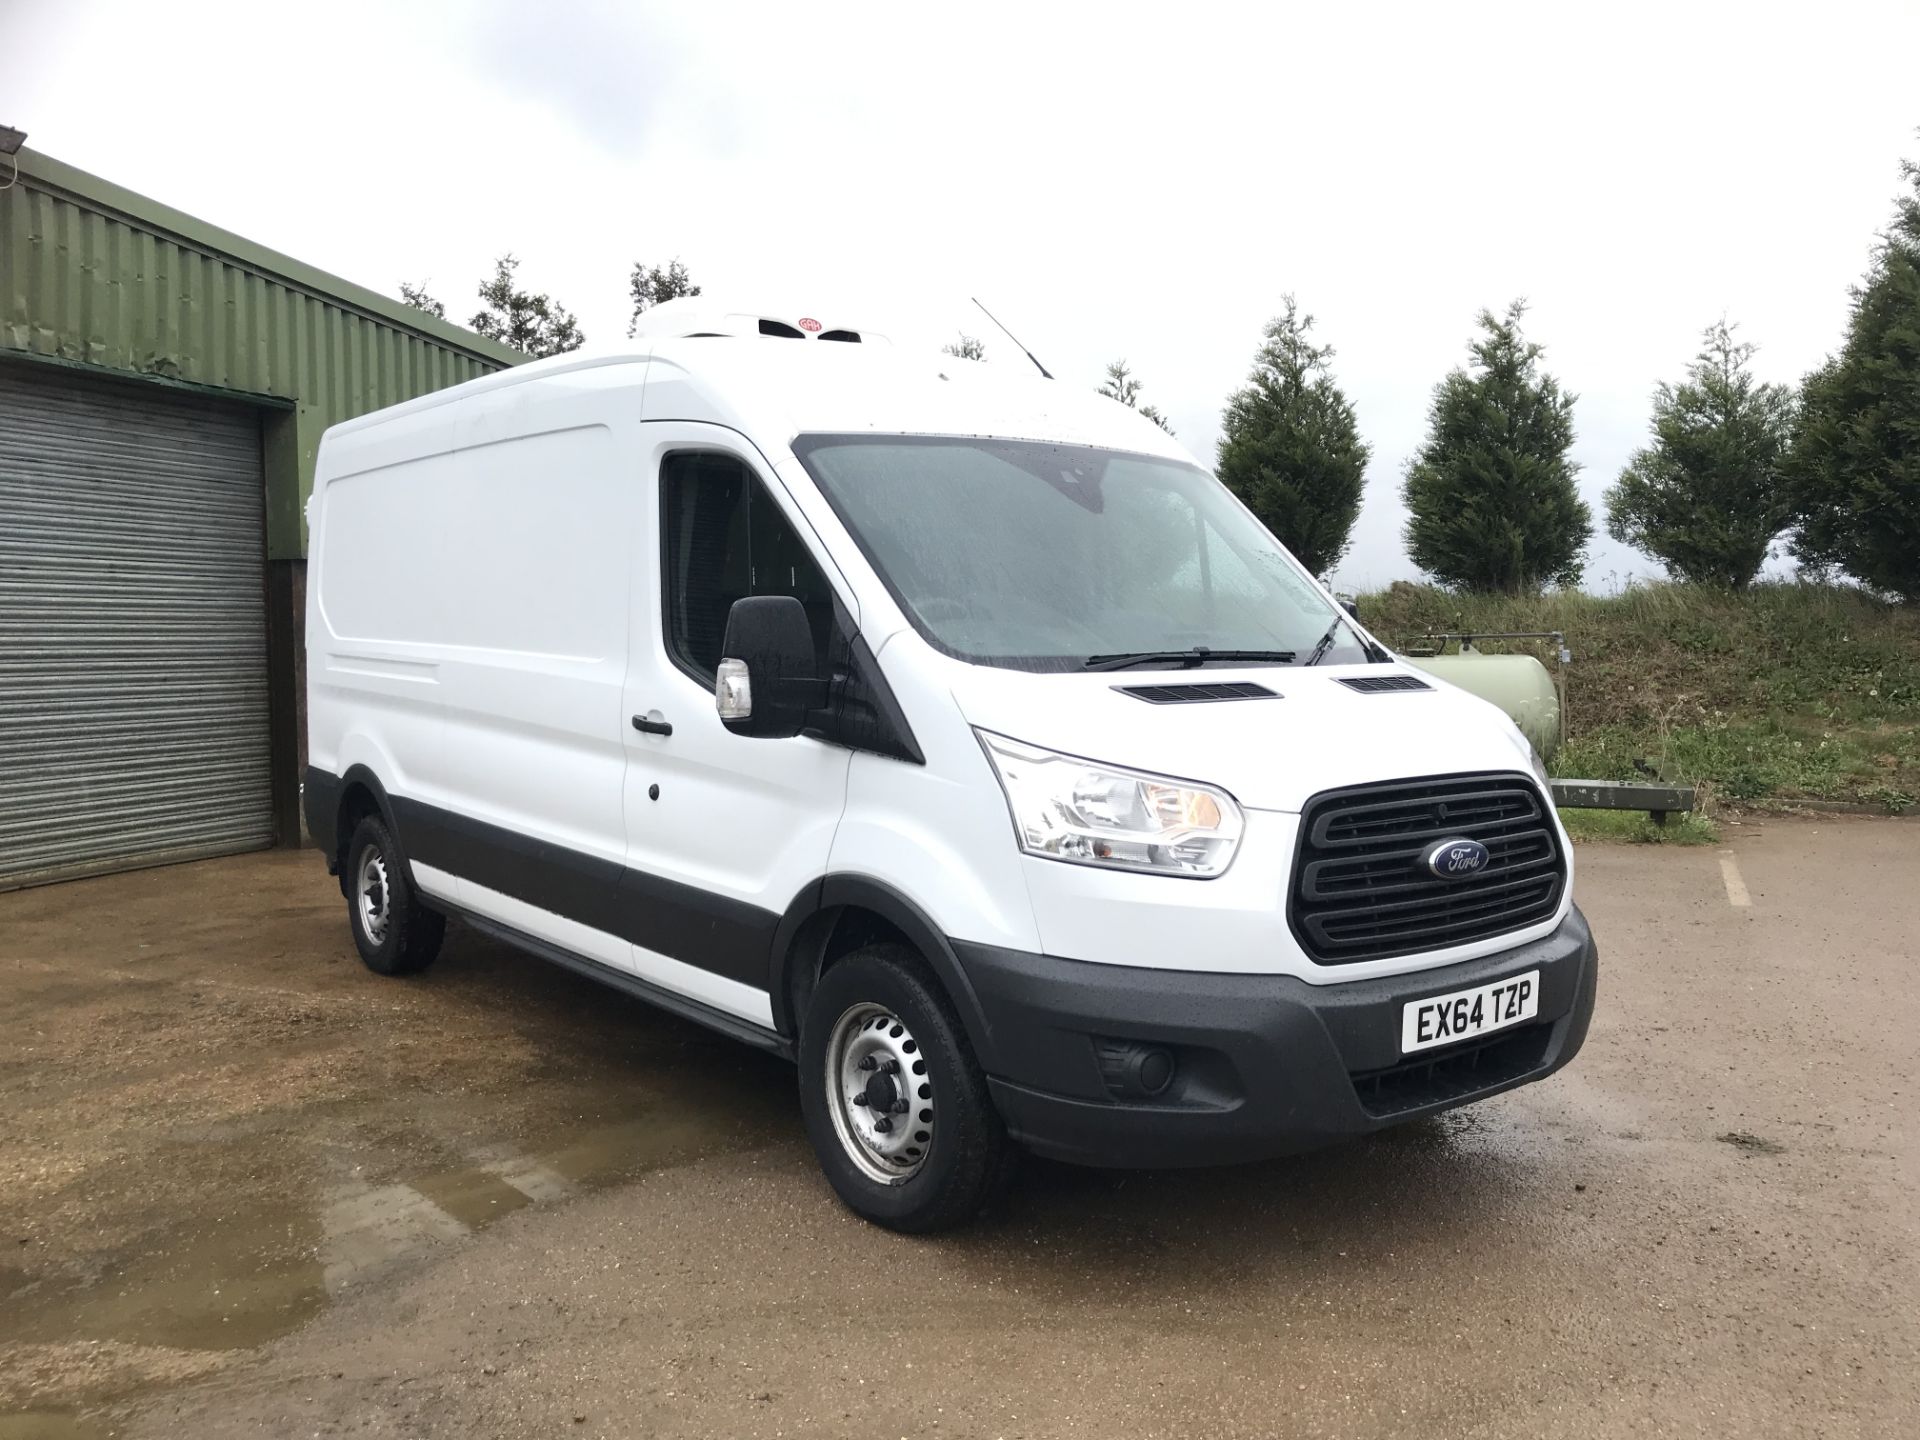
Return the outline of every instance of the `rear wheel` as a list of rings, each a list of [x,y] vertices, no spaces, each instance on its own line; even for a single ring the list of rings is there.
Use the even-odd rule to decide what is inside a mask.
[[[360,954],[367,967],[383,975],[405,975],[425,969],[436,957],[444,937],[445,917],[427,907],[413,889],[406,861],[382,819],[374,814],[360,819],[349,842],[345,872],[351,931]]]
[[[1013,1150],[957,1017],[923,961],[904,945],[880,944],[858,951],[831,967],[815,989],[803,1024],[799,1061],[803,1118],[820,1163],[843,1202],[867,1219],[896,1230],[924,1234],[965,1222],[996,1198],[1009,1178]]]

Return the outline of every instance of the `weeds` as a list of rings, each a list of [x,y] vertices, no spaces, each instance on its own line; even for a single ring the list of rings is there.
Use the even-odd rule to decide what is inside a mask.
[[[1721,838],[1718,827],[1711,819],[1696,812],[1670,814],[1665,824],[1658,824],[1644,812],[1562,809],[1559,815],[1574,842],[1624,842],[1686,846],[1713,844]]]

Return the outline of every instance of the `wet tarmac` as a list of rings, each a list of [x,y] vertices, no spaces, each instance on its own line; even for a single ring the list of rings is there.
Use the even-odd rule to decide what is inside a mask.
[[[1580,895],[1603,945],[1602,1001],[1586,1054],[1555,1080],[1339,1151],[1234,1170],[1127,1175],[1030,1164],[1004,1213],[961,1235],[915,1242],[867,1228],[835,1205],[800,1134],[791,1068],[456,929],[439,966],[404,983],[372,977],[352,955],[339,896],[311,854],[266,854],[0,896],[0,1436],[337,1434],[402,1435],[1893,1435],[1920,1432],[1920,1125],[1913,1108],[1919,1025],[1920,824],[1772,822],[1730,830],[1725,852],[1582,848]]]

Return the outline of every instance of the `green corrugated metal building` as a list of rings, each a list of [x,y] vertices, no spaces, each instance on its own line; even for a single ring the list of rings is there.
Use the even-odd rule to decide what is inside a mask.
[[[298,840],[297,790],[303,727],[304,511],[320,434],[330,424],[513,364],[519,353],[36,153],[20,151],[17,180],[0,191],[0,887]]]

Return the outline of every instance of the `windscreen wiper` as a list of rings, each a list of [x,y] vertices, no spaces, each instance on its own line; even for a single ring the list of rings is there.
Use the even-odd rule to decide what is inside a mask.
[[[1091,655],[1084,661],[1082,669],[1091,671],[1118,670],[1156,664],[1177,664],[1184,668],[1194,668],[1207,663],[1267,663],[1290,664],[1295,660],[1295,652],[1288,650],[1215,650],[1200,645],[1184,651],[1149,651]]]
[[[1337,616],[1333,623],[1309,653],[1303,666],[1312,666],[1318,663],[1331,648],[1345,622]]]

